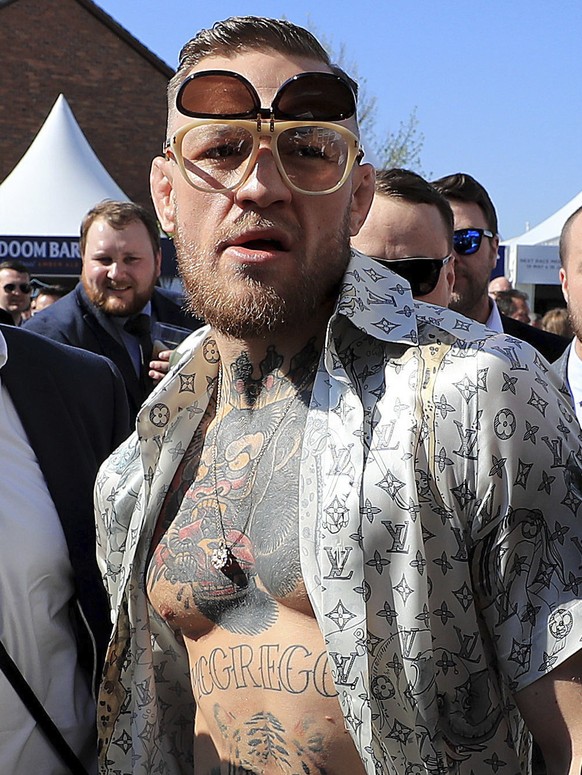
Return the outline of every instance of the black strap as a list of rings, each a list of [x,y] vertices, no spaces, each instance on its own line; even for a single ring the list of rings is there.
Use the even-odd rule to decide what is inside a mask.
[[[14,662],[6,650],[0,639],[0,667],[26,707],[49,742],[73,775],[88,775],[87,771],[76,755],[70,747],[40,702]]]

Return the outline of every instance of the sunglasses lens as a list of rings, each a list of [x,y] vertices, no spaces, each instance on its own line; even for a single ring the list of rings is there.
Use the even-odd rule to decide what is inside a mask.
[[[234,188],[241,180],[246,172],[247,164],[253,149],[253,137],[250,132],[243,128],[226,124],[207,124],[191,128],[182,139],[180,150],[186,174],[190,183],[200,190],[210,192]]]
[[[471,255],[475,253],[479,250],[482,240],[482,231],[475,229],[461,229],[454,232],[453,239],[454,250],[461,255]]]
[[[388,267],[409,282],[413,296],[423,296],[433,291],[438,282],[442,265],[442,260],[424,259],[414,260],[392,260],[385,262]]]
[[[239,78],[234,74],[226,72],[204,72],[195,74],[186,80],[180,88],[176,100],[178,109],[182,114],[193,117],[208,118],[216,117],[233,118],[243,118],[254,115],[260,106],[256,105],[256,98],[247,83]]]
[[[10,293],[15,292],[18,288],[22,294],[27,294],[31,292],[31,285],[25,283],[21,284],[9,283],[3,286],[5,292]]]
[[[344,79],[330,73],[301,73],[285,83],[276,96],[273,105],[275,117],[294,120],[339,121],[354,115],[356,107],[353,91]]]
[[[356,108],[353,91],[346,81],[332,73],[301,73],[287,81],[275,96],[272,107],[275,118],[292,120],[340,121],[354,115]],[[226,118],[253,118],[261,108],[256,95],[250,84],[237,74],[226,71],[208,71],[195,74],[186,79],[178,91],[176,102],[179,112],[190,117],[205,118],[219,117]]]
[[[343,179],[349,156],[349,151],[347,142],[342,135],[330,128],[313,125],[284,130],[279,136],[277,148],[279,157],[284,170],[291,183],[301,190],[312,192],[323,192],[334,188]]]

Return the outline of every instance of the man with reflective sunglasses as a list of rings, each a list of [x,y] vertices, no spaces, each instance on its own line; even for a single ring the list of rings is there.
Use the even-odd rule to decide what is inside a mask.
[[[454,216],[453,254],[455,258],[455,280],[450,307],[464,315],[479,322],[496,331],[503,332],[527,342],[540,352],[549,362],[555,361],[567,347],[567,340],[505,315],[501,313],[488,292],[491,273],[497,262],[499,242],[497,213],[488,192],[477,180],[467,173],[456,173],[433,181],[433,185],[450,203]]]
[[[409,170],[394,168],[376,171],[375,193],[371,208],[360,231],[351,241],[354,248],[385,263],[388,268],[405,278],[410,284],[413,296],[425,302],[442,306],[448,306],[454,281],[454,262],[452,258],[453,215],[447,200],[419,175]]]
[[[30,276],[27,267],[19,261],[5,261],[0,264],[0,308],[9,314],[14,325],[20,326],[23,319],[23,314],[30,306],[32,288],[30,282]]]
[[[252,17],[229,19],[201,32],[183,48],[179,69],[169,85],[169,120],[163,156],[153,160],[152,195],[163,228],[174,236],[180,268],[192,309],[209,324],[190,337],[183,356],[146,401],[137,418],[137,432],[102,466],[96,486],[99,558],[113,608],[114,629],[100,693],[99,724],[102,773],[332,773],[336,775],[439,773],[527,772],[529,748],[523,719],[539,738],[556,773],[566,773],[573,738],[573,764],[580,766],[579,705],[579,605],[570,578],[580,566],[575,511],[582,497],[576,460],[580,434],[567,403],[532,350],[444,308],[414,302],[407,283],[377,261],[349,248],[374,197],[373,169],[361,162],[354,88],[311,34],[287,21]]]

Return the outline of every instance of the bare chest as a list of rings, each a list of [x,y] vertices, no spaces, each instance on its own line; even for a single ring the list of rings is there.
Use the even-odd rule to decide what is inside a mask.
[[[275,625],[282,605],[304,613],[311,613],[300,571],[298,526],[299,506],[299,471],[301,444],[306,409],[299,401],[282,419],[275,407],[257,415],[251,425],[244,414],[232,412],[220,436],[202,428],[193,439],[171,485],[163,507],[147,573],[147,590],[152,605],[169,624],[187,637],[196,639],[217,626],[239,634],[257,635]]]

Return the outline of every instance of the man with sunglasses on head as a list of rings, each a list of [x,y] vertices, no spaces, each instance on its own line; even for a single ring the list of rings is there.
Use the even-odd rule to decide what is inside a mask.
[[[452,257],[453,215],[447,200],[419,175],[409,170],[394,168],[376,171],[375,193],[371,208],[360,231],[351,241],[353,247],[365,254],[385,263],[391,269],[409,282],[413,296],[425,302],[442,306],[448,306],[454,281],[454,262]]]
[[[19,261],[5,261],[0,264],[0,309],[9,314],[14,325],[20,326],[23,320],[23,314],[30,306],[32,288],[30,282],[30,276],[27,267]],[[2,322],[6,322],[4,316]]]
[[[455,280],[450,307],[464,315],[479,322],[496,331],[503,332],[528,342],[551,362],[555,361],[567,347],[567,340],[510,317],[501,313],[488,291],[492,272],[497,262],[499,242],[497,213],[488,192],[475,178],[465,173],[455,173],[433,181],[433,185],[450,203],[454,216],[453,254],[455,258]]]
[[[192,310],[209,324],[192,335],[181,359],[146,401],[138,416],[136,433],[103,465],[96,484],[98,556],[112,603],[114,626],[98,704],[102,773],[329,773],[334,775],[526,773],[529,748],[524,719],[541,742],[555,774],[581,762],[579,622],[582,612],[574,584],[581,564],[575,513],[582,500],[576,455],[580,453],[579,432],[568,403],[531,349],[443,308],[414,301],[407,283],[383,264],[350,248],[374,197],[374,170],[361,159],[353,82],[336,67],[311,33],[284,20],[244,17],[219,22],[187,43],[169,87],[169,116],[164,155],[153,161],[150,187],[162,227],[174,236],[179,264]]]

